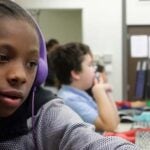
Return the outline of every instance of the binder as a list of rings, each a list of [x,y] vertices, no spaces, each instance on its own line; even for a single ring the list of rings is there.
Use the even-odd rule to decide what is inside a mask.
[[[140,61],[137,63],[136,76],[135,91],[135,98],[138,99],[143,99],[144,97],[145,85],[146,77],[146,73],[147,63],[145,60],[142,64]]]
[[[145,85],[145,99],[150,99],[150,60],[148,60],[147,74]]]

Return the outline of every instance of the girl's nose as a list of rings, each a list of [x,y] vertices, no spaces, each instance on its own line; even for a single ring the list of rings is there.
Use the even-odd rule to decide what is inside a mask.
[[[24,66],[21,64],[16,65],[12,66],[12,69],[11,67],[8,73],[7,79],[8,81],[11,86],[19,86],[25,83],[26,83],[27,79],[26,81],[26,74]]]

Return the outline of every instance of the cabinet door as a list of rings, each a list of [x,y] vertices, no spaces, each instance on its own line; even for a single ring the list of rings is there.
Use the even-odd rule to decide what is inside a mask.
[[[128,34],[127,43],[127,79],[128,77],[127,82],[127,92],[128,100],[134,100],[135,98],[135,90],[136,76],[136,72],[137,62],[139,61],[144,62],[142,61],[149,59],[147,58],[132,58],[131,56],[130,41],[130,37],[133,35],[146,35],[150,36],[150,26],[128,26],[127,29],[127,36]]]

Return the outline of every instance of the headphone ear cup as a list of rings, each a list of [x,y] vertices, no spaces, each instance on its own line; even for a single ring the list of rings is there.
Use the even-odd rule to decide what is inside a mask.
[[[48,69],[47,64],[44,60],[40,58],[39,61],[37,72],[37,73],[34,85],[37,86],[38,86],[43,83],[46,79],[48,73]]]

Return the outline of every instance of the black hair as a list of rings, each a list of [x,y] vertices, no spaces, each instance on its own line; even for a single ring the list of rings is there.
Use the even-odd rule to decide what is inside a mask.
[[[97,64],[97,67],[96,72],[98,72],[103,73],[105,70],[104,66],[100,64]]]
[[[47,54],[47,58],[48,70],[48,75],[45,82],[45,86],[52,86],[58,87],[57,84],[58,86],[58,82],[55,74],[52,70],[51,67],[51,60],[49,60],[49,56]],[[53,39],[49,39],[46,43],[46,47],[48,54],[56,48],[56,46],[60,45],[59,44],[59,41],[57,39],[51,38]]]
[[[0,19],[3,18],[13,18],[17,20],[22,20],[26,21],[30,24],[35,28],[36,26],[33,20],[27,11],[25,10],[17,4],[9,0],[0,0]]]
[[[58,46],[56,49],[49,54],[49,60],[51,61],[51,65],[52,69],[56,74],[56,76],[61,84],[70,84],[71,82],[71,71],[74,70],[78,72],[80,72],[82,69],[81,64],[86,54],[90,54],[92,57],[92,54],[89,47],[87,45],[80,43],[69,43],[67,44]]]
[[[46,46],[47,50],[57,44],[59,44],[58,40],[54,39],[50,39],[46,42]]]

